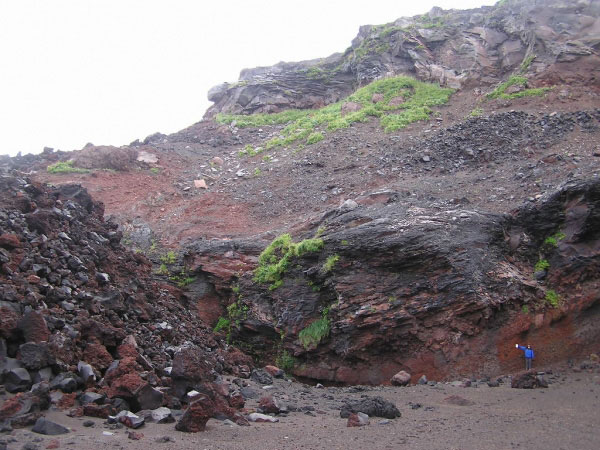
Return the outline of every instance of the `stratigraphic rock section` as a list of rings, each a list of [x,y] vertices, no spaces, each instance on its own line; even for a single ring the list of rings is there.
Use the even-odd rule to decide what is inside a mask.
[[[585,355],[594,350],[600,334],[598,284],[600,261],[600,181],[568,181],[557,191],[532,201],[510,214],[497,214],[460,208],[443,211],[415,207],[401,201],[401,195],[385,192],[350,210],[340,208],[326,213],[303,238],[312,238],[318,229],[325,247],[288,261],[279,287],[257,283],[250,272],[239,279],[238,310],[248,310],[231,329],[234,338],[247,342],[258,353],[275,359],[284,349],[296,364],[290,372],[302,377],[353,384],[387,384],[400,370],[425,375],[424,382],[472,373],[488,377],[520,369],[522,359],[513,346],[522,339],[536,343],[537,364],[547,364]],[[544,277],[534,277],[540,259],[545,261]]]
[[[207,98],[215,103],[207,112],[206,117],[211,117],[220,112],[249,114],[257,112],[268,113],[294,108],[318,108],[344,98],[358,87],[383,76],[405,74],[451,87],[458,88],[470,83],[496,83],[510,73],[517,72],[528,75],[534,84],[547,85],[575,81],[599,84],[598,71],[600,59],[597,53],[600,33],[600,0],[571,1],[567,0],[516,0],[471,10],[443,10],[435,7],[426,15],[399,19],[389,24],[376,26],[370,25],[362,26],[352,44],[345,52],[332,55],[327,58],[295,63],[280,63],[274,66],[243,70],[237,83],[225,83],[210,89]]]

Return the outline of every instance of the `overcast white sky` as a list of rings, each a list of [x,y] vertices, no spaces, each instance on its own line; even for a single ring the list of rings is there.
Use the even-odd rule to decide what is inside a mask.
[[[211,87],[224,81],[236,81],[242,68],[323,57],[347,48],[361,25],[391,22],[399,17],[425,13],[433,6],[462,9],[494,4],[496,0],[423,0],[417,1],[381,0],[305,0],[299,1],[237,0],[0,0],[0,154],[37,153],[45,146],[63,150],[79,149],[89,142],[99,145],[123,145],[157,131],[170,134],[200,120],[209,105],[206,94]]]

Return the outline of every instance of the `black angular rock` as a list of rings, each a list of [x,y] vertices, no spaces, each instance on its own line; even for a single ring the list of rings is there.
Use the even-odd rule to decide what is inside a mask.
[[[103,404],[106,397],[105,395],[96,393],[97,392],[84,392],[78,399],[78,400],[81,405],[85,405],[90,403],[94,403],[99,405]]]
[[[4,377],[4,384],[7,391],[11,393],[27,391],[32,386],[32,381],[29,373],[26,369],[22,368],[15,368],[9,370]]]
[[[35,370],[55,364],[55,359],[50,353],[46,344],[42,343],[26,342],[19,347],[20,360],[27,369],[33,369]]]
[[[164,398],[164,394],[160,390],[153,388],[150,384],[145,384],[135,392],[135,397],[141,409],[153,410],[162,406]]]
[[[69,429],[61,425],[51,421],[41,416],[36,422],[32,430],[33,432],[46,435],[57,435],[69,433]]]
[[[361,412],[371,416],[388,418],[389,419],[393,419],[401,416],[401,414],[397,407],[392,403],[380,397],[365,397],[358,400],[346,400],[344,405],[341,410],[340,417],[347,418],[353,413]]]
[[[251,379],[254,381],[263,385],[269,385],[273,383],[273,379],[271,375],[269,373],[262,369],[254,369],[251,374]]]

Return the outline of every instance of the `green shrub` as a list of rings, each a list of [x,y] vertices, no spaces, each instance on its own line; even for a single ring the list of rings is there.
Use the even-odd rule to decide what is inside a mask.
[[[536,57],[537,56],[532,54],[525,58],[522,62],[520,68],[520,73],[523,74],[528,70],[531,64]]]
[[[313,322],[302,330],[300,332],[298,336],[299,339],[304,348],[307,350],[311,348],[315,348],[321,341],[323,339],[329,335],[330,329],[330,322],[327,317],[323,317]]]
[[[183,270],[177,274],[173,275],[169,277],[170,280],[175,282],[179,288],[182,288],[192,283],[197,279],[193,276],[189,276],[189,275],[186,269]]]
[[[160,257],[160,261],[165,264],[174,264],[176,261],[177,257],[174,251],[168,251],[166,254]]]
[[[150,167],[150,172],[153,174],[158,174],[160,171],[160,169],[156,167],[152,167],[151,169]]]
[[[483,113],[483,109],[480,107],[474,109],[469,113],[469,117],[480,117]]]
[[[295,367],[296,363],[296,359],[292,356],[284,349],[276,358],[275,362],[277,367],[287,372],[291,371]]]
[[[213,330],[216,334],[217,333],[222,330],[226,329],[229,331],[231,325],[230,320],[225,318],[221,316],[222,317],[219,317],[218,321]]]
[[[548,304],[555,308],[559,306],[560,300],[560,296],[554,290],[550,289],[546,291],[545,299]]]
[[[523,314],[528,314],[529,312],[529,307],[527,305],[523,305],[521,309]]]
[[[292,258],[301,256],[307,253],[320,251],[324,245],[322,239],[308,239],[304,240],[299,243],[294,243],[289,234],[285,234],[278,237],[271,242],[260,255],[258,261],[259,264],[254,273],[254,281],[261,283],[271,283],[269,289],[273,290],[281,286],[283,282],[282,278]]]
[[[249,308],[245,305],[238,301],[233,303],[227,307],[228,317],[232,322],[239,326],[241,320],[246,320]]]
[[[550,266],[549,262],[545,259],[541,259],[535,264],[534,268],[534,272],[546,271],[547,270],[551,267]]]
[[[566,236],[564,233],[559,231],[553,235],[549,237],[548,237],[544,240],[544,244],[551,247],[558,247],[558,242],[565,238]]]
[[[169,275],[169,271],[166,265],[167,264],[162,263],[156,273],[160,275]]]
[[[47,166],[47,172],[52,174],[73,173],[86,173],[91,172],[87,169],[73,167],[73,161],[68,161],[64,162],[58,162],[54,164]]]
[[[322,268],[323,272],[327,273],[331,271],[339,260],[340,259],[339,255],[335,254],[336,255],[330,255],[327,259]]]

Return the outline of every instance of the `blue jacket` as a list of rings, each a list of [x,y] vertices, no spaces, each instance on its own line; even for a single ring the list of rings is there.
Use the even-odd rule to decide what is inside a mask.
[[[533,359],[535,357],[533,349],[528,349],[527,347],[518,345],[518,349],[525,351],[525,358],[529,359]]]

